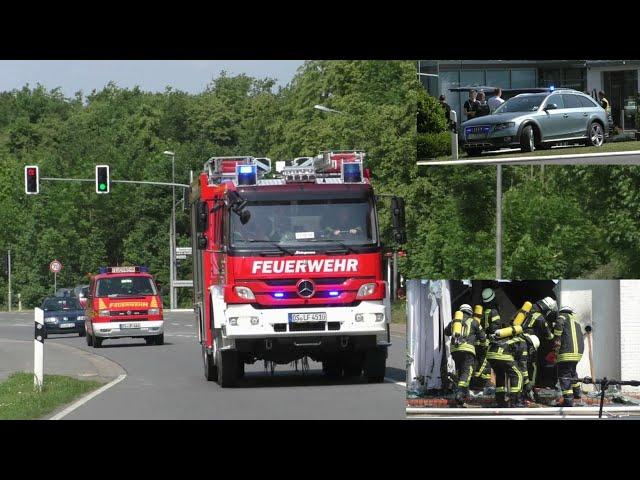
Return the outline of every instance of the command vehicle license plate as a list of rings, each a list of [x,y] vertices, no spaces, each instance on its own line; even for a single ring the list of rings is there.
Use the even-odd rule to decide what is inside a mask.
[[[62,323],[61,325],[60,323],[60,328],[71,328],[75,327],[75,324],[73,323]]]
[[[327,316],[326,312],[309,312],[307,313],[289,313],[288,318],[289,322],[314,322],[325,321],[327,320]]]
[[[124,323],[120,324],[120,330],[127,329],[139,329],[140,327],[140,323]]]

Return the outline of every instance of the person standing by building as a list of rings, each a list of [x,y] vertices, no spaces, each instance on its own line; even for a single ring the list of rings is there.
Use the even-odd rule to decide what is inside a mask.
[[[449,105],[446,101],[446,99],[445,95],[440,95],[439,98],[439,103],[441,107],[444,111],[445,118],[447,121],[448,126],[451,122],[450,117],[451,108]]]
[[[486,97],[484,91],[480,91],[477,97],[478,103],[475,118],[479,117],[489,115],[491,114],[491,110],[487,101],[486,102]]]
[[[451,354],[455,363],[458,380],[455,396],[456,402],[462,407],[469,394],[469,383],[474,370],[475,358],[475,345],[479,342],[484,342],[485,338],[485,334],[480,327],[478,323],[472,317],[473,312],[471,306],[467,304],[463,304],[455,314],[453,321],[447,325],[444,332],[446,336],[451,336]]]
[[[560,310],[554,326],[554,340],[557,353],[557,374],[563,398],[563,402],[562,406],[569,407],[573,406],[573,401],[581,399],[581,388],[576,369],[578,363],[581,359],[584,352],[584,342],[582,328],[575,318],[574,310],[568,306],[563,306]]]
[[[477,111],[478,102],[476,98],[477,96],[477,91],[472,89],[469,93],[469,98],[464,104],[463,108],[465,112],[466,118],[468,120],[475,118]]]
[[[605,97],[605,93],[601,89],[598,93],[599,102],[603,109],[609,114],[611,114],[611,106],[609,101]]]
[[[490,108],[491,113],[492,113],[501,105],[505,102],[501,97],[502,93],[502,88],[498,87],[495,92],[495,95],[488,99],[488,104]]]

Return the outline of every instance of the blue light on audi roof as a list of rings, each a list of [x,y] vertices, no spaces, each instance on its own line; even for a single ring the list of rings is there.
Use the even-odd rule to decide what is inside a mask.
[[[329,294],[329,296],[334,297],[339,296],[340,292],[336,291],[330,291]]]
[[[236,181],[237,185],[257,185],[257,165],[236,165]]]
[[[282,298],[284,297],[284,293],[282,292],[277,292],[273,293],[273,295],[275,298]]]
[[[550,85],[550,88],[549,86],[550,91],[554,91],[555,90],[555,86],[554,85]]]
[[[342,179],[343,183],[362,183],[362,164],[358,162],[349,162],[347,163],[342,163]]]

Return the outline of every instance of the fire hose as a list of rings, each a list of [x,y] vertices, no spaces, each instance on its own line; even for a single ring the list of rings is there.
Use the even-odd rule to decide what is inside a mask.
[[[600,379],[593,379],[590,377],[585,377],[582,379],[578,379],[581,383],[590,384],[600,384],[600,399],[599,414],[599,418],[602,418],[603,407],[604,403],[605,392],[610,385],[621,385],[636,386],[640,386],[640,381],[634,380],[624,381],[609,379],[605,377]]]

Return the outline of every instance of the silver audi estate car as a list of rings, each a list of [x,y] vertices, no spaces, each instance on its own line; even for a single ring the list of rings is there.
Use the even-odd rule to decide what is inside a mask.
[[[564,143],[581,143],[591,146],[601,146],[610,133],[606,111],[589,96],[575,90],[567,89],[561,89],[546,93],[524,93],[511,98],[495,110],[493,114],[471,119],[461,125],[462,145],[469,156],[479,155],[483,150],[492,150],[519,147],[525,152],[548,148],[555,144]]]

